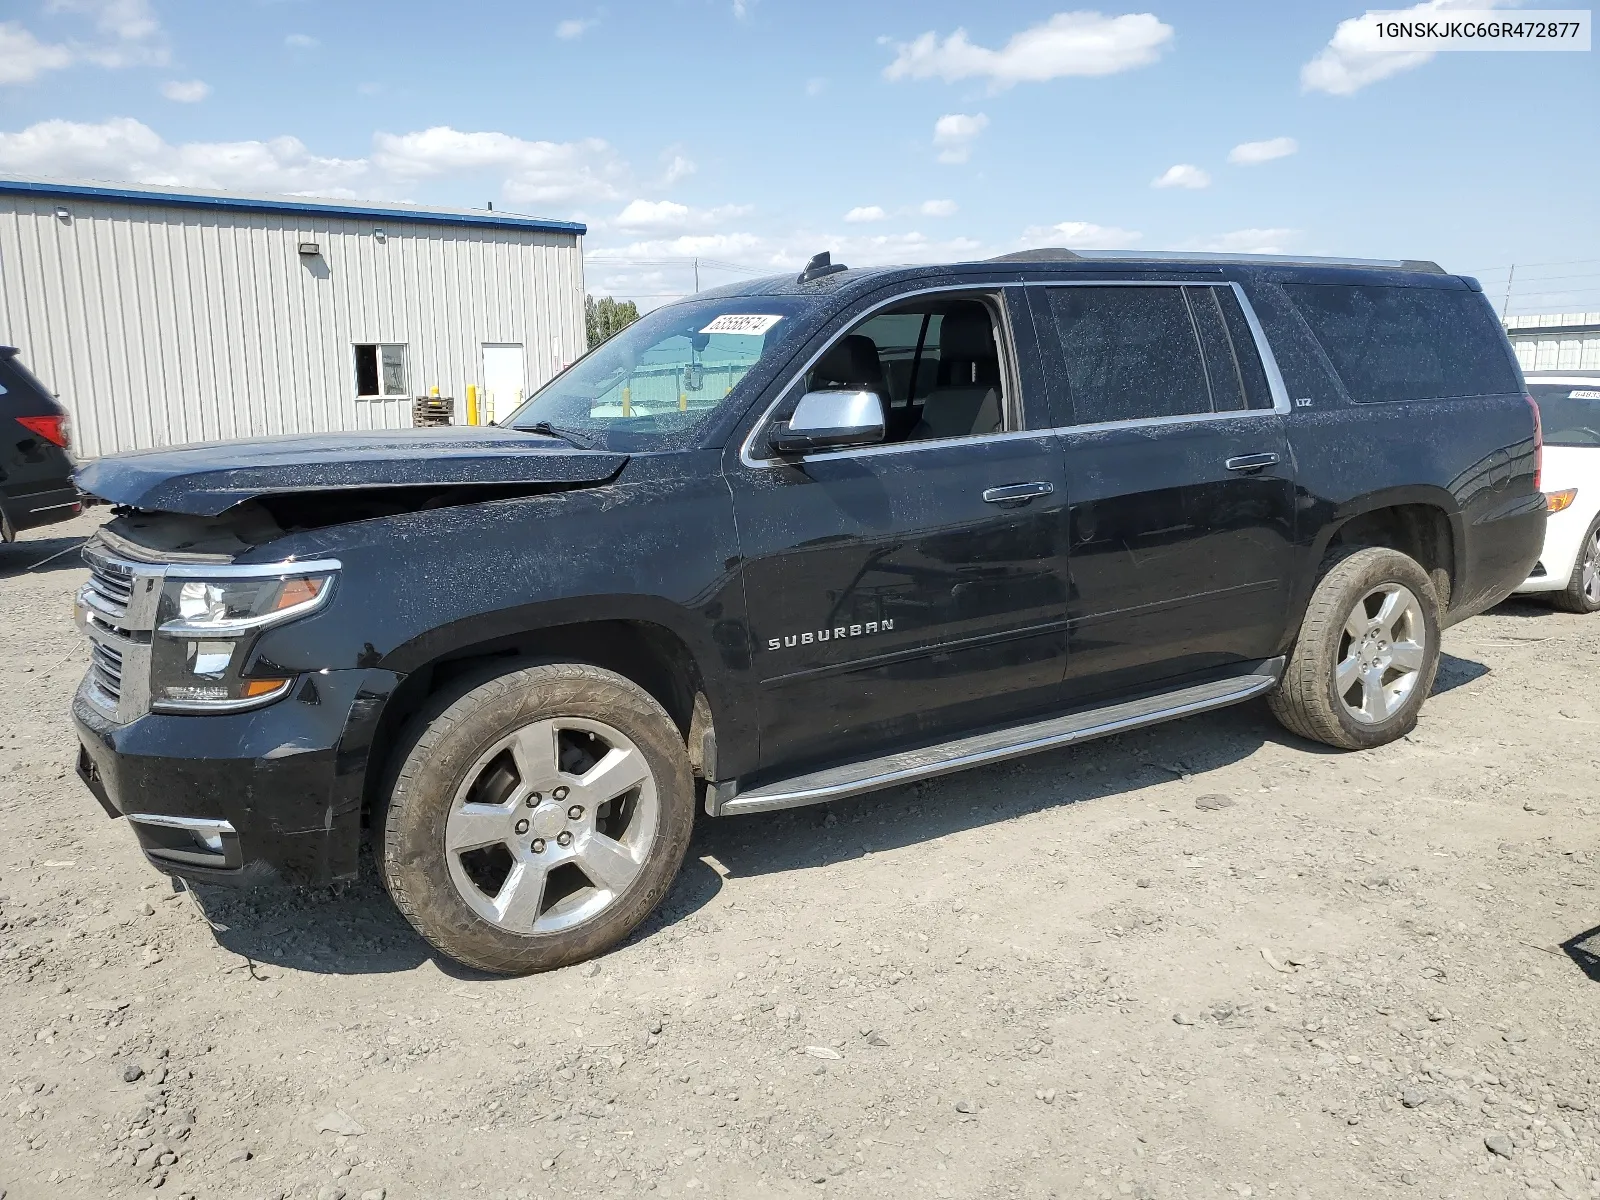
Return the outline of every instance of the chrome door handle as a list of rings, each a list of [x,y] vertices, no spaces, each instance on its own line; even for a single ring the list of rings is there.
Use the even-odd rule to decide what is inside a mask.
[[[1053,493],[1054,488],[1052,483],[1045,481],[1036,481],[986,489],[982,494],[982,499],[988,503],[1006,503],[1025,502],[1035,497]]]
[[[1225,461],[1226,468],[1232,471],[1237,471],[1249,473],[1259,471],[1267,467],[1277,465],[1279,461],[1278,454],[1270,452],[1231,457]]]

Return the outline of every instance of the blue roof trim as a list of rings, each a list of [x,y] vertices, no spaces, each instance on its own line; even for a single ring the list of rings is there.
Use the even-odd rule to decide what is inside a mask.
[[[507,229],[527,229],[585,235],[588,227],[582,223],[496,213],[457,213],[393,207],[351,205],[329,202],[200,195],[62,183],[0,179],[0,194],[29,194],[175,206],[265,212],[306,213],[345,218],[377,218],[420,223]]]

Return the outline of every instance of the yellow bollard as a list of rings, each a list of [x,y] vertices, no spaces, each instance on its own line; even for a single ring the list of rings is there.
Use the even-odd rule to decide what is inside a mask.
[[[622,393],[622,416],[631,416],[631,390],[628,386],[624,386]]]
[[[477,385],[469,384],[466,389],[466,413],[468,425],[475,426],[480,423],[479,418],[477,392]]]
[[[680,391],[679,402],[679,411],[686,411],[687,405],[687,400],[686,393]]]

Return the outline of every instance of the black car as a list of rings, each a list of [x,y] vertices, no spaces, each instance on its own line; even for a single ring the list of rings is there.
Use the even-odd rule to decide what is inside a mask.
[[[1500,601],[1537,559],[1546,520],[1535,415],[1507,339],[1476,282],[1423,262],[1120,258],[1045,250],[982,263],[850,271],[817,257],[805,272],[707,292],[648,314],[564,372],[497,428],[346,433],[156,450],[99,461],[80,474],[82,488],[120,507],[85,552],[93,571],[78,608],[94,659],[74,702],[82,776],[112,815],[126,815],[153,865],[200,881],[239,882],[276,874],[319,883],[355,875],[363,822],[372,824],[381,876],[398,907],[437,949],[484,971],[521,972],[562,965],[614,945],[650,911],[673,881],[689,840],[698,801],[718,817],[829,801],[1263,696],[1290,731],[1341,749],[1377,747],[1411,730],[1435,677],[1441,628]]]
[[[0,542],[13,541],[19,531],[75,517],[81,510],[80,498],[72,479],[75,466],[71,457],[67,412],[21,362],[14,347],[0,346]]]

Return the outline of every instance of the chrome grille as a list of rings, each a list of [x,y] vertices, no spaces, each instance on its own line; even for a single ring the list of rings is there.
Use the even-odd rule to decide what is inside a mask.
[[[91,641],[91,674],[94,686],[114,703],[120,702],[123,685],[123,654],[118,649],[99,641]]]
[[[99,603],[98,607],[104,612],[119,617],[125,616],[132,597],[133,579],[131,572],[120,564],[95,556],[86,556],[91,569],[91,574],[87,589]]]

